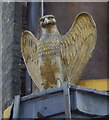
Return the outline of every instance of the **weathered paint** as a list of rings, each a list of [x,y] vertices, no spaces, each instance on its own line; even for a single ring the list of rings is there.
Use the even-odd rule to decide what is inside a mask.
[[[98,79],[100,80],[97,79],[95,80],[89,80],[85,81],[87,80],[83,81],[79,81],[76,85],[78,85],[84,87],[90,88],[102,91],[109,91],[109,82],[108,84],[109,80],[109,79]]]
[[[4,110],[3,114],[3,118],[9,118],[12,107],[12,105],[10,106],[6,109]]]

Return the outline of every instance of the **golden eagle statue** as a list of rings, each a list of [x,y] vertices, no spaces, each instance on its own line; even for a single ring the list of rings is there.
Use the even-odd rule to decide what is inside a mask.
[[[86,65],[88,62],[93,50],[95,46],[97,34],[96,33],[96,26],[94,21],[92,17],[87,13],[80,13],[76,18],[72,26],[68,32],[64,35],[60,35],[56,25],[56,21],[53,15],[47,15],[40,18],[40,23],[43,29],[43,33],[40,39],[39,40],[29,31],[24,31],[22,35],[21,42],[21,50],[23,57],[25,63],[28,70],[29,74],[36,85],[39,89],[40,90],[49,88],[58,87],[62,85],[64,81],[68,81],[69,84],[75,84],[80,78]]]

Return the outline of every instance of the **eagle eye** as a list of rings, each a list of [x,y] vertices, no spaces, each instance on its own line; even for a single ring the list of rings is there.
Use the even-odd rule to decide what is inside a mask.
[[[44,18],[40,18],[40,21],[43,22],[44,22]]]
[[[52,17],[48,17],[49,21],[51,18]]]
[[[52,16],[51,18],[53,19],[55,17]]]

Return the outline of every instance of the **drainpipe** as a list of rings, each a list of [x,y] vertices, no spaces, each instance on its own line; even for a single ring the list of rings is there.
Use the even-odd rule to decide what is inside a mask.
[[[28,10],[28,21],[27,19],[28,25],[28,30],[32,32],[35,36],[37,36],[36,33],[37,28],[38,29],[39,22],[38,21],[41,15],[41,14],[40,10],[41,12],[40,7],[41,9],[40,5],[41,7],[40,2],[30,2],[27,4]],[[26,95],[33,93],[32,92],[32,81],[29,75],[27,69],[26,71],[26,76],[25,85],[25,89]]]
[[[41,6],[40,8],[41,4],[40,2],[29,2],[28,5],[28,30],[30,30],[36,37],[36,30],[39,24],[38,21],[41,15],[41,11],[40,13],[41,9],[40,11]]]

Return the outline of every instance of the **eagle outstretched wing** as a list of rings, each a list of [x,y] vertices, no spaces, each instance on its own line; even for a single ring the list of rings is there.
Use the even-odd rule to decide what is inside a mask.
[[[38,40],[37,39],[31,32],[26,30],[26,31],[23,32],[21,39],[21,50],[24,61],[29,73],[29,74],[36,85],[39,89],[40,90],[42,89],[41,85],[41,81],[39,80],[38,71],[38,67],[37,52],[37,44]]]
[[[97,34],[96,31],[96,27],[95,23],[93,19],[90,14],[84,13],[80,13],[76,18],[71,28],[63,37],[63,41],[61,43],[61,56],[62,62],[64,69],[65,79],[69,81],[71,84],[75,84],[80,78],[85,67],[88,61],[91,56],[93,50],[95,46]]]

